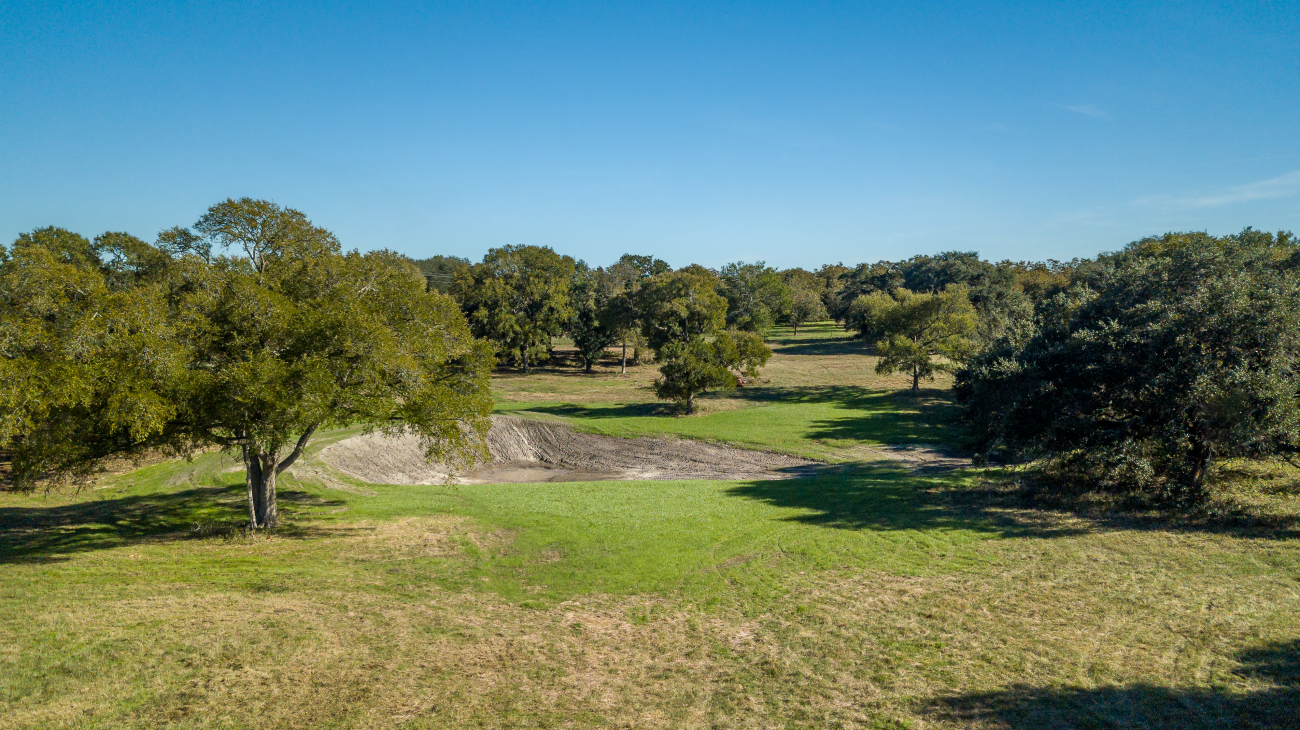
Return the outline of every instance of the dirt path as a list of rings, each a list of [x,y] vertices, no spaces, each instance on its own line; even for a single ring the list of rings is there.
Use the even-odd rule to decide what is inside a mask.
[[[510,416],[495,416],[486,442],[493,461],[466,473],[453,475],[446,466],[426,462],[420,440],[414,436],[392,437],[374,434],[349,438],[324,448],[316,458],[335,469],[370,483],[395,484],[482,483],[650,479],[657,480],[713,479],[736,480],[793,478],[810,475],[819,463],[799,457],[676,438],[648,437],[625,439],[575,431],[562,424]]]

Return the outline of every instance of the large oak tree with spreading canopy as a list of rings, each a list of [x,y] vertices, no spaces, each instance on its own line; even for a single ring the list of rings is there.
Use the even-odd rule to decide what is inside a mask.
[[[184,454],[213,444],[240,453],[244,463],[251,525],[264,528],[277,525],[276,477],[296,461],[319,429],[350,424],[423,436],[430,459],[472,458],[491,408],[487,379],[492,360],[488,346],[473,337],[455,301],[437,292],[427,293],[424,278],[396,253],[343,251],[336,238],[295,210],[245,198],[215,204],[193,228],[165,231],[154,247],[136,239],[99,237],[94,244],[64,231],[46,228],[20,238],[0,273],[0,406],[11,406],[0,426],[0,441],[12,453],[16,481],[30,485],[42,478],[84,476],[105,458],[162,447]],[[238,254],[210,256],[210,245]]]

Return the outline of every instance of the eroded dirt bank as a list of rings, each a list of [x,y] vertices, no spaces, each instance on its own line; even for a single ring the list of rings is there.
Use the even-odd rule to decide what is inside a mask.
[[[486,442],[492,461],[466,473],[452,475],[445,465],[427,463],[419,439],[412,436],[388,437],[378,434],[353,437],[323,448],[317,458],[335,469],[368,482],[382,484],[439,484],[451,480],[461,483],[528,482],[588,480],[781,479],[808,475],[817,462],[793,456],[666,437],[617,438],[575,431],[562,424],[510,416],[495,416]]]

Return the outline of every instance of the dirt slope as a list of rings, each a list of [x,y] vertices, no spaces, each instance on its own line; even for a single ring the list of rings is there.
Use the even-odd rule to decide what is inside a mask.
[[[413,436],[387,437],[377,434],[353,437],[323,448],[317,458],[335,469],[368,482],[396,484],[473,483],[640,479],[676,480],[687,479],[781,479],[807,475],[817,462],[793,456],[673,438],[647,437],[624,439],[574,431],[562,424],[510,416],[495,416],[486,442],[493,461],[465,474],[452,475],[446,465],[426,463],[419,439]]]

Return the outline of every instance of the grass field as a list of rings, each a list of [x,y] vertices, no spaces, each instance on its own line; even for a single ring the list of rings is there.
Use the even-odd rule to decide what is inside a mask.
[[[874,376],[871,357],[828,325],[776,336],[777,354],[756,386],[708,396],[701,416],[673,417],[648,391],[655,372],[645,365],[622,377],[609,363],[589,377],[560,367],[494,378],[499,407],[615,435],[673,433],[816,456],[831,462],[816,478],[766,482],[583,482],[524,485],[398,486],[286,478],[281,498],[287,525],[269,537],[249,538],[236,529],[244,510],[241,476],[224,454],[159,464],[105,479],[90,491],[42,496],[0,494],[0,727],[670,728],[1293,727],[1300,704],[1300,533],[1293,518],[1300,496],[1295,475],[1240,465],[1232,482],[1250,511],[1182,519],[1034,507],[998,474],[972,470],[911,470],[901,463],[869,460],[879,444],[951,445],[957,437],[943,380],[917,400],[894,393],[904,382]]]

